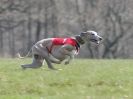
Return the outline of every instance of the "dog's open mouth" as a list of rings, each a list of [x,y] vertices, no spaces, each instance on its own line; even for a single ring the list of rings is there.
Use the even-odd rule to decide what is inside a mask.
[[[90,41],[95,43],[97,44],[101,43],[99,41],[95,39],[91,39]]]

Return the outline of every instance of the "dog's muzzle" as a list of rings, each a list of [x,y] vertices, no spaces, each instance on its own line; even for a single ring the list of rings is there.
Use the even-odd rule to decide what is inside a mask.
[[[97,44],[101,43],[99,42],[102,41],[102,37],[98,37],[98,39],[90,39],[90,41],[95,43]]]

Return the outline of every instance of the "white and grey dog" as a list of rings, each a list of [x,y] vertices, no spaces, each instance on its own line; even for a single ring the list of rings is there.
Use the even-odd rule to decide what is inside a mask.
[[[102,39],[103,38],[99,36],[97,32],[93,31],[85,31],[87,32],[83,32],[76,36],[67,38],[49,38],[38,41],[32,48],[33,62],[30,64],[21,65],[21,66],[23,69],[30,68],[38,68],[42,66],[43,60],[45,60],[48,66],[48,68],[53,69],[55,69],[52,64],[53,63],[59,64],[63,62],[64,60],[65,62],[65,64],[69,64],[70,61],[79,50],[80,49],[80,45],[84,44],[86,42],[90,42],[88,41],[95,42],[97,44],[99,44]]]

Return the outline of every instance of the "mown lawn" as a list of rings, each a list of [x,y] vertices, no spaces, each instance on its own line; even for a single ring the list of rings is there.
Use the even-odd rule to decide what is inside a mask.
[[[49,70],[46,65],[38,69],[31,69],[23,70],[20,68],[20,64],[27,63],[31,62],[31,59],[26,59],[22,60],[18,59],[0,59],[0,99],[133,99],[133,60],[119,60],[121,59],[113,60],[100,60],[80,59],[76,59],[72,61],[69,65],[56,65],[53,67],[64,69],[60,71],[57,71]]]

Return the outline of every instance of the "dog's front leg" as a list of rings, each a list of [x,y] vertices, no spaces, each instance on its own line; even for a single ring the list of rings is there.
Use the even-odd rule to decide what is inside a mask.
[[[65,62],[65,65],[69,64],[71,59],[69,56],[68,58]]]
[[[61,64],[61,61],[54,57],[53,55],[49,54],[49,58],[52,63]]]
[[[65,65],[69,64],[70,62],[74,57],[75,56],[71,53],[68,57],[67,55],[67,58],[65,62]]]
[[[65,64],[69,64],[71,60],[72,60],[74,56],[72,52],[73,48],[74,50],[73,46],[69,45],[63,45],[61,48],[61,53],[66,55],[66,59],[67,59],[65,62]]]
[[[45,60],[48,66],[48,68],[55,70],[56,70],[53,66],[49,58],[48,57],[44,57]]]

